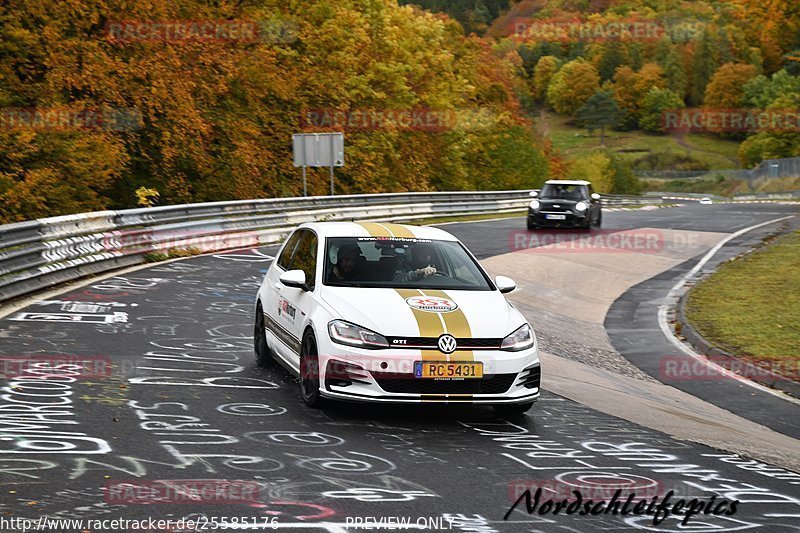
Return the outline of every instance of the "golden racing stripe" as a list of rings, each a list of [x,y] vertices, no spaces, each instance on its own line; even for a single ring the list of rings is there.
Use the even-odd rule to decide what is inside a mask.
[[[421,394],[420,404],[421,403],[437,403],[441,402],[441,397],[444,395],[428,394]]]
[[[472,338],[471,328],[468,321],[462,309],[460,307],[454,311],[440,314],[443,318],[446,324],[447,332],[457,338]],[[474,353],[470,350],[457,350],[451,354],[449,360],[454,361],[474,361]],[[442,298],[454,301],[448,294],[440,290],[423,289],[421,291],[427,296]]]
[[[357,222],[357,224],[361,226],[368,232],[370,236],[375,237],[393,237],[391,231],[384,226],[380,224],[371,222]]]
[[[387,228],[395,237],[404,238],[415,238],[415,236],[410,229],[402,225],[394,223],[381,223],[381,225]]]
[[[471,338],[471,329],[464,313],[460,308],[448,313],[436,313],[423,311],[411,308],[418,325],[421,337],[431,337],[438,338],[441,334],[448,332],[456,337],[465,338]],[[440,361],[444,360],[457,361],[474,361],[474,353],[470,350],[457,350],[448,357],[437,350],[421,350],[423,361]],[[468,394],[421,394],[420,403],[440,403],[444,395],[446,403],[449,398],[457,399],[466,403],[471,403],[474,395]],[[408,289],[394,289],[404,299],[418,295],[445,298],[452,300],[444,291],[436,290]]]
[[[421,337],[430,337],[437,338],[444,332],[442,324],[438,314],[424,311],[409,307],[413,314],[417,323]],[[446,357],[437,350],[423,349],[421,352],[423,361],[439,361],[446,360]],[[421,295],[419,291],[415,289],[394,289],[404,300],[411,297]]]
[[[369,232],[370,236],[375,237],[388,237],[411,238],[415,237],[413,233],[407,228],[399,224],[393,223],[361,222],[356,222]]]

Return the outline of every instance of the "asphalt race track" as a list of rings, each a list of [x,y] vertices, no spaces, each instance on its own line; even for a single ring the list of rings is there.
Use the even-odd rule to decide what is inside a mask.
[[[81,358],[96,372],[70,379],[49,380],[37,389],[3,379],[0,399],[0,531],[23,531],[10,519],[194,519],[207,530],[273,528],[339,532],[359,530],[353,524],[388,516],[430,531],[510,532],[529,531],[800,531],[800,474],[668,435],[601,412],[547,391],[526,416],[503,420],[487,407],[398,407],[339,404],[323,411],[307,408],[300,400],[296,380],[280,367],[256,368],[252,347],[253,299],[275,247],[188,258],[97,280],[17,310],[0,320],[0,354],[9,366],[17,358]],[[646,313],[718,238],[754,224],[797,213],[797,207],[768,204],[719,204],[711,206],[692,205],[648,211],[617,211],[604,214],[604,232],[650,227],[668,234],[699,235],[693,247],[644,258],[664,283],[647,285],[649,280],[619,276],[615,291],[566,317],[547,297],[557,279],[542,277],[542,293],[536,293],[538,271],[529,271],[519,282],[518,305],[537,329],[544,351],[648,383],[662,380],[641,346],[664,351]],[[682,516],[671,516],[655,527],[652,516],[527,514],[522,504],[504,520],[507,511],[525,487],[550,487],[563,498],[574,487],[596,486],[591,497],[608,500],[617,487],[646,500],[674,490],[672,499],[739,500],[734,515],[698,514],[681,527]],[[506,265],[538,260],[543,267],[554,258],[513,249],[513,234],[524,229],[524,220],[520,218],[446,225],[496,274]],[[708,383],[670,383],[719,406],[732,400],[735,414],[796,438],[799,406],[754,390],[733,399],[728,390]],[[219,501],[191,501],[162,480],[193,480],[237,488],[220,491]],[[577,270],[599,261],[630,263],[630,258],[571,254],[569,259]],[[154,487],[171,502],[148,502],[134,487]],[[48,531],[72,531],[72,525],[51,523]],[[647,300],[636,299],[637,291],[647,291]],[[82,524],[73,529],[99,532]],[[548,390],[546,366],[543,387]]]

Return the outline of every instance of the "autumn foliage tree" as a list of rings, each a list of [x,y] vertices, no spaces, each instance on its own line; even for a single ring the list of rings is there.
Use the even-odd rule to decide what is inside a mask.
[[[558,70],[561,64],[560,60],[553,56],[542,56],[537,63],[533,72],[533,86],[534,96],[537,100],[542,101],[546,99],[548,87],[553,77]]]
[[[744,86],[756,76],[757,72],[756,67],[748,64],[726,63],[716,71],[706,89],[704,101],[706,107],[721,109],[729,109],[742,107],[745,101]]]
[[[0,127],[0,223],[97,209],[133,207],[142,186],[160,194],[159,204],[299,195],[303,189],[291,157],[291,134],[302,131],[346,131],[346,166],[337,170],[337,190],[341,193],[535,187],[546,177],[549,162],[521,109],[519,96],[528,90],[519,74],[523,63],[516,50],[497,50],[486,40],[466,34],[453,19],[387,0],[265,0],[257,2],[206,2],[199,0],[84,0],[76,3],[53,0],[9,0],[0,5],[0,108],[13,109],[131,110],[135,124],[128,128],[106,127],[61,131],[45,128]],[[258,26],[252,38],[115,38],[108,27],[128,21],[149,24],[176,21],[250,21]],[[355,112],[419,112],[448,117],[439,127],[403,127],[380,121],[361,129],[345,122],[320,124],[304,120],[313,110],[351,115]],[[326,194],[327,172],[309,171],[310,193]]]
[[[547,100],[556,112],[567,115],[572,115],[593,95],[599,90],[600,77],[592,64],[582,59],[578,59],[566,63],[552,78],[547,91]]]
[[[661,67],[653,63],[644,64],[638,73],[626,66],[618,68],[613,78],[613,90],[615,99],[619,105],[626,113],[626,124],[630,127],[635,127],[640,119],[642,106],[645,97],[650,90],[663,88],[666,84]]]

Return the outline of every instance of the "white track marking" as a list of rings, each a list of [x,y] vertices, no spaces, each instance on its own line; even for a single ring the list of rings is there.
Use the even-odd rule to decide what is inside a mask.
[[[660,329],[670,342],[685,354],[704,365],[718,372],[739,382],[793,403],[800,405],[800,400],[794,398],[776,390],[764,386],[737,374],[709,360],[696,352],[686,344],[680,341],[674,334],[667,321],[667,312],[671,303],[677,300],[678,293],[686,284],[688,280],[699,272],[706,263],[726,244],[737,237],[746,233],[764,226],[792,218],[794,215],[775,219],[742,229],[722,239],[686,274],[671,289],[658,309],[658,320]]]

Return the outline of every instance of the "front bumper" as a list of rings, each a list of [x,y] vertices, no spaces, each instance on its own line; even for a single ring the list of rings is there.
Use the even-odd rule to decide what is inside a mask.
[[[589,221],[588,217],[589,209],[583,212],[577,213],[569,211],[550,212],[546,211],[533,211],[529,209],[528,214],[528,220],[529,224],[539,227],[585,227]],[[553,216],[564,216],[564,219],[554,219],[548,218],[548,215]]]
[[[452,358],[437,353],[436,360],[443,361],[469,360],[483,363],[484,377],[479,379],[445,380],[415,377],[413,371],[415,361],[435,359],[432,355],[422,356],[421,350],[407,349],[367,350],[355,348],[348,348],[328,341],[327,351],[319,350],[321,396],[339,400],[382,403],[413,403],[476,404],[495,405],[535,402],[540,394],[541,369],[536,346],[520,352],[509,352],[497,350],[477,350],[470,352],[456,352]]]

